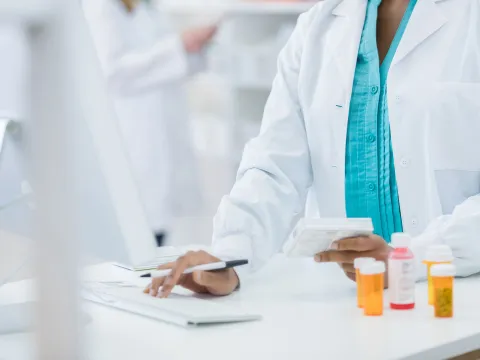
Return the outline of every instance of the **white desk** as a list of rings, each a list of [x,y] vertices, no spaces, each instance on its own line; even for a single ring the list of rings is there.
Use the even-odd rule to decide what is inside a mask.
[[[91,303],[84,305],[94,321],[87,326],[88,359],[96,360],[143,359],[227,359],[241,360],[274,359],[278,360],[305,359],[372,359],[443,359],[472,351],[480,348],[480,278],[457,280],[455,292],[455,319],[434,319],[431,308],[427,305],[426,284],[417,284],[417,308],[413,311],[393,311],[386,309],[383,317],[365,318],[356,306],[355,285],[345,278],[336,265],[319,265],[310,260],[287,261],[282,256],[278,256],[240,291],[230,296],[213,300],[257,311],[264,315],[264,321],[186,329],[158,322]],[[26,359],[31,350],[30,335],[22,334],[0,337],[0,360]],[[0,289],[0,303],[19,301],[27,296],[26,282],[19,282]],[[125,277],[125,272],[103,265],[96,268],[94,274],[103,277],[110,271],[113,277]]]

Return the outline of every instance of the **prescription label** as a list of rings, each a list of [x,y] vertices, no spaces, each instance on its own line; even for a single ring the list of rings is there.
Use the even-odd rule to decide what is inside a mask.
[[[415,278],[414,259],[401,259],[403,260],[389,259],[389,272],[388,276],[389,282],[389,287],[390,301],[392,304],[405,305],[414,303],[415,283]]]
[[[453,317],[453,288],[436,288],[435,291],[435,317]]]

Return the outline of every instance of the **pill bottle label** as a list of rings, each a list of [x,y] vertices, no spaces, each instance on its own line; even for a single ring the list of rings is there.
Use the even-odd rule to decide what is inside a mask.
[[[414,259],[403,259],[401,260],[389,259],[389,286],[390,302],[393,304],[405,305],[414,303],[415,283]]]
[[[451,317],[453,314],[453,292],[452,288],[436,288],[435,291],[435,317]]]

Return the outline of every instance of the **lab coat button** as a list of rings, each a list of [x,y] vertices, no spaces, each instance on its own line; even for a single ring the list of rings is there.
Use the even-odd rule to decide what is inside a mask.
[[[395,101],[396,103],[400,103],[402,99],[401,98],[398,94],[396,97],[395,95]]]
[[[371,93],[375,95],[376,94],[378,93],[379,87],[377,86],[372,86],[371,91]]]
[[[375,135],[371,134],[370,133],[367,137],[367,141],[371,143],[375,142],[376,138]]]
[[[376,188],[375,184],[374,183],[370,183],[368,184],[368,188],[370,191],[374,191]]]
[[[414,217],[411,221],[411,222],[413,226],[417,226],[418,222],[419,221],[415,218]]]
[[[409,165],[409,160],[405,158],[404,157],[401,161],[401,166],[404,167],[408,167]]]

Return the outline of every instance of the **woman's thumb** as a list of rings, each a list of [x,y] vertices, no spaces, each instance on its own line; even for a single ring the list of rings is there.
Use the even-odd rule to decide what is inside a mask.
[[[227,270],[218,272],[198,271],[193,273],[193,278],[196,283],[200,285],[205,287],[211,294],[216,295],[227,295],[234,291],[238,284],[238,279],[236,275],[232,269]]]

